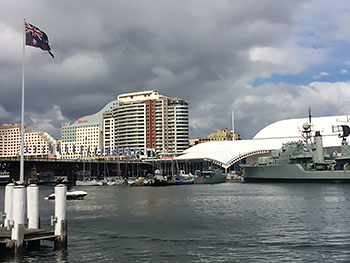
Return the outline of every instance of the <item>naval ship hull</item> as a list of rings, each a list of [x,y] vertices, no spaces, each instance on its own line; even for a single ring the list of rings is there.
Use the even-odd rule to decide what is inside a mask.
[[[245,182],[283,181],[300,181],[304,182],[311,181],[338,182],[346,182],[350,183],[350,170],[314,170],[310,171],[304,169],[302,165],[298,164],[285,164],[283,165],[261,166],[245,166],[243,169],[243,174]]]

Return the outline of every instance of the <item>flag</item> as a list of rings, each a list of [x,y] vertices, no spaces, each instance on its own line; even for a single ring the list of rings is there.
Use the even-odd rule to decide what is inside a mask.
[[[126,156],[125,149],[123,147],[122,151],[122,155],[125,156]]]
[[[29,153],[28,146],[29,145],[26,145],[26,149],[25,153]]]
[[[104,147],[102,147],[101,150],[101,156],[103,156],[104,152]]]
[[[53,152],[53,148],[50,142],[49,145],[49,151],[51,155]]]
[[[97,156],[97,152],[98,148],[96,145],[94,152],[94,156]]]
[[[44,155],[46,152],[46,150],[45,145],[43,145],[42,152]]]
[[[82,144],[81,147],[80,155],[83,155],[83,150],[84,146]]]
[[[90,146],[88,146],[87,153],[87,157],[91,156],[90,155]]]
[[[36,145],[34,145],[34,152],[32,153],[36,153],[37,151]]]
[[[54,58],[54,55],[52,54],[47,35],[37,27],[34,26],[30,24],[25,21],[25,29],[26,45],[42,49],[43,50],[47,50],[50,55]]]
[[[65,145],[65,149],[67,156],[69,154],[69,150],[67,144]]]
[[[72,148],[74,148],[72,150],[74,155],[75,153],[75,145],[74,143]]]
[[[110,156],[110,147],[109,147],[106,152],[106,155],[109,156]]]
[[[128,155],[131,156],[132,155],[131,150],[129,147],[128,151]]]
[[[119,149],[118,147],[117,150],[117,155],[120,156],[121,154],[120,150]]]
[[[57,143],[56,150],[60,155],[61,153],[61,149],[59,144],[58,145]]]

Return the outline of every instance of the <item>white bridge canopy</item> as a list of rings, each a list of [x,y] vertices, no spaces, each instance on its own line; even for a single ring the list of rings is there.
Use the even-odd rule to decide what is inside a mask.
[[[267,126],[257,133],[253,139],[232,141],[215,141],[202,143],[194,146],[184,151],[182,155],[178,156],[176,160],[191,160],[206,159],[225,168],[227,168],[244,158],[258,154],[281,148],[282,144],[291,141],[296,141],[301,140],[302,126],[304,123],[309,121],[308,118],[299,118],[297,119],[289,119],[275,122]],[[332,126],[346,125],[350,125],[350,116],[346,115],[341,116],[321,117],[313,117],[311,129],[313,133],[316,131],[320,131],[323,138],[323,147],[335,147],[341,145],[341,138],[339,138],[337,133],[333,133]]]

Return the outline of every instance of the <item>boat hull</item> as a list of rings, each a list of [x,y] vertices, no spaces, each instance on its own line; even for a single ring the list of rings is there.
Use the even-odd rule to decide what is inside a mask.
[[[306,170],[299,164],[286,164],[282,165],[262,166],[243,166],[243,174],[245,182],[251,182],[274,181],[304,181],[302,182],[312,181],[339,182],[346,181],[350,183],[350,170]]]
[[[66,199],[69,200],[79,200],[84,198],[87,194],[87,192],[83,191],[79,191],[75,190],[73,191],[67,191],[66,194]],[[55,198],[55,193],[52,194],[45,198],[47,200],[54,200]]]
[[[77,180],[76,183],[77,186],[97,186],[102,185],[102,181],[92,180]]]
[[[213,184],[224,183],[226,180],[226,175],[221,172],[215,172],[215,173],[208,175],[199,175],[195,176],[194,180],[194,184]]]

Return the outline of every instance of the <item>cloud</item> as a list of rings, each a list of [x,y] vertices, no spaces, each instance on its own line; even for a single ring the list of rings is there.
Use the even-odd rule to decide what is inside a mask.
[[[86,54],[88,53],[78,53],[67,57],[62,60],[62,62],[49,64],[47,65],[42,65],[44,73],[61,80],[62,81],[73,80],[77,82],[85,83],[95,79],[103,77],[107,73],[108,69],[106,62],[101,54],[97,53],[98,52],[92,53]]]
[[[0,41],[0,66],[3,65],[8,65],[12,66],[17,65],[21,65],[23,54],[22,49],[23,51],[23,38],[21,33],[20,32],[16,32],[13,28],[8,26],[5,22],[1,22],[1,19],[0,21],[0,28],[2,41]]]
[[[350,82],[313,82],[307,85],[290,85],[282,83],[274,85],[272,84],[255,87],[246,87],[248,93],[234,101],[232,106],[235,110],[235,116],[237,120],[236,128],[246,136],[251,137],[260,129],[274,121],[289,118],[303,117],[307,116],[308,107],[311,107],[313,116],[325,116],[345,114],[350,114],[350,106],[348,102],[350,98]],[[264,116],[263,120],[260,116]]]
[[[317,97],[326,90],[307,85],[303,88],[289,84],[263,85],[254,88],[248,84],[260,77],[273,79],[276,74],[292,78],[321,71],[332,72],[325,66],[330,60],[334,41],[339,41],[346,24],[343,20],[336,19],[338,12],[348,4],[343,1],[336,5],[325,1],[309,1],[305,0],[287,1],[263,0],[252,3],[244,0],[228,1],[196,0],[181,1],[169,0],[157,0],[147,3],[138,0],[92,1],[54,1],[36,0],[32,3],[14,0],[0,2],[0,29],[3,33],[0,45],[3,51],[0,55],[0,95],[3,114],[0,107],[0,122],[8,122],[20,113],[20,102],[22,43],[22,17],[47,32],[55,56],[54,60],[44,51],[30,47],[26,48],[25,80],[26,92],[26,115],[31,118],[27,123],[41,130],[47,129],[59,138],[61,123],[67,120],[72,122],[83,116],[95,113],[120,93],[154,89],[167,96],[185,98],[190,104],[191,136],[206,136],[211,132],[221,128],[231,126],[231,111],[236,110],[237,124],[244,138],[254,134],[260,126],[284,116],[304,115],[295,103],[308,103],[298,98],[304,93]],[[337,107],[329,105],[329,113],[338,111]]]
[[[0,104],[0,119],[10,120],[13,117],[11,113],[9,112]]]
[[[320,76],[328,76],[331,75],[327,72],[320,72]]]
[[[326,77],[331,75],[327,72],[321,72],[319,73],[317,74],[319,75],[313,75],[312,79],[313,78],[315,80],[321,79],[322,77]]]
[[[342,69],[338,72],[341,74],[347,74],[348,72],[348,70],[344,69]]]
[[[287,74],[297,74],[314,64],[317,64],[324,60],[324,51],[316,49],[300,47],[292,45],[287,45],[287,46],[278,48],[272,47],[255,47],[249,51],[249,58],[252,62],[259,63],[263,63],[265,69],[264,76],[268,76],[272,73]]]
[[[56,138],[60,138],[60,130],[56,127],[60,127],[62,123],[67,122],[69,122],[67,118],[63,116],[62,112],[59,106],[55,105],[53,105],[53,107],[39,114],[40,113],[32,112],[27,112],[25,115],[25,125],[35,130],[36,131],[43,131],[48,132],[53,136]],[[17,121],[20,122],[20,120]]]

